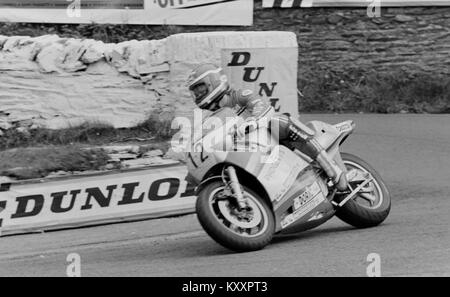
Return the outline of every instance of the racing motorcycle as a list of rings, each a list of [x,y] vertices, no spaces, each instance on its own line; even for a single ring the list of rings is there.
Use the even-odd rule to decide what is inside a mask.
[[[229,249],[240,252],[252,251],[264,248],[272,239],[275,234],[286,234],[300,232],[314,228],[326,222],[335,215],[346,223],[358,228],[364,228],[376,226],[383,222],[390,212],[391,202],[390,194],[386,185],[379,174],[367,162],[352,154],[340,153],[340,146],[355,129],[354,121],[347,121],[333,125],[318,121],[307,122],[307,126],[316,132],[317,139],[339,166],[345,170],[349,188],[344,191],[337,190],[322,169],[316,162],[296,149],[289,143],[278,143],[267,128],[267,123],[254,122],[249,124],[254,126],[249,133],[239,136],[235,133],[237,126],[249,123],[238,116],[233,109],[223,108],[206,118],[199,127],[202,133],[194,134],[187,160],[188,172],[188,179],[196,185],[196,213],[202,227],[216,242]]]

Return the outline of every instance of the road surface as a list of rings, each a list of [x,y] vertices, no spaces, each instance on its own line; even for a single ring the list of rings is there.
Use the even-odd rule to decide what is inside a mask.
[[[80,254],[82,276],[346,276],[365,276],[368,265],[367,256],[372,253],[380,254],[382,276],[450,276],[450,115],[374,115],[352,114],[348,115],[305,115],[302,120],[319,119],[334,123],[347,119],[354,119],[358,128],[344,146],[344,151],[356,154],[366,160],[382,174],[392,193],[392,211],[385,223],[375,228],[359,230],[347,225],[336,218],[317,228],[297,235],[276,237],[271,245],[260,251],[242,254],[236,254],[224,249],[207,236],[198,223],[195,215],[93,227],[44,233],[2,237],[0,241],[0,276],[66,276],[67,256],[72,253]]]

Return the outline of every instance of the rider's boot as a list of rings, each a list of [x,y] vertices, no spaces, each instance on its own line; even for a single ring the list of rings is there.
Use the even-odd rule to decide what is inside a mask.
[[[328,153],[324,150],[322,150],[316,158],[316,160],[326,173],[333,181],[333,182],[338,190],[343,191],[347,189],[348,187],[348,182],[346,177],[346,173],[337,165],[335,161],[331,159]]]
[[[307,155],[317,162],[331,179],[338,190],[343,191],[348,188],[348,184],[345,173],[329,155],[326,151],[315,138],[315,134],[313,130],[299,121],[291,118],[289,120],[289,138],[299,150]]]

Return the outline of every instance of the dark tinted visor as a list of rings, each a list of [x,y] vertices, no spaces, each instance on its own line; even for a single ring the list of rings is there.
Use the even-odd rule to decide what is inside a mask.
[[[209,91],[207,85],[204,83],[200,83],[190,87],[190,90],[196,102],[197,103],[207,96]]]

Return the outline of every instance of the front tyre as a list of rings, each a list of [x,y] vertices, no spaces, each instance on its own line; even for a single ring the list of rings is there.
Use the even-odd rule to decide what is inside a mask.
[[[354,155],[342,152],[341,157],[348,171],[349,183],[354,190],[361,182],[360,177],[368,173],[372,174],[373,180],[363,187],[359,193],[352,199],[348,201],[336,212],[336,216],[346,223],[358,228],[365,228],[377,226],[383,222],[387,217],[390,211],[391,205],[391,199],[390,194],[386,186],[379,173],[374,169],[370,165],[360,158]],[[337,203],[345,198],[345,194],[341,197],[337,197]]]
[[[204,187],[199,194],[196,203],[196,211],[200,223],[209,236],[223,246],[234,251],[241,252],[254,251],[264,248],[272,239],[275,229],[275,223],[272,211],[266,201],[246,186],[242,186],[244,192],[244,196],[248,199],[248,208],[240,212],[231,198],[227,198],[220,195],[225,188],[222,181],[214,181]]]

